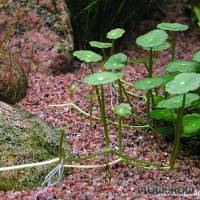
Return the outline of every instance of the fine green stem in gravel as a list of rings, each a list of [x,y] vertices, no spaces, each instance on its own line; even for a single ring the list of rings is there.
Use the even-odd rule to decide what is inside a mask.
[[[104,90],[103,85],[99,86],[101,87],[101,107],[100,105],[101,119],[103,124],[105,137],[106,144],[105,148],[109,148],[109,136],[107,124],[106,117],[105,103],[104,98]]]
[[[118,79],[117,82],[118,82],[119,90],[119,103],[123,103],[123,98],[122,85],[120,79]]]
[[[180,109],[179,107],[178,113],[176,126],[175,131],[175,133],[174,146],[170,160],[170,169],[173,169],[175,164],[175,161],[177,157],[180,145],[180,141],[182,129],[182,125],[183,113],[185,105],[186,94],[183,94],[183,96],[182,105]]]
[[[67,103],[65,104],[50,105],[48,106],[55,107],[71,106],[74,108],[84,115],[88,117],[89,117],[89,113],[86,112],[79,107],[73,103]],[[128,128],[148,128],[155,132],[157,132],[157,130],[152,127],[152,126],[148,124],[144,125],[130,125],[124,124],[121,126]],[[118,122],[115,122],[107,119],[107,122],[111,124],[119,126]],[[93,119],[98,120],[102,120],[99,117],[93,116]]]
[[[122,123],[122,117],[119,117],[119,122],[118,133],[118,137],[119,151],[121,155],[122,153],[122,145],[123,147],[122,142],[122,125],[123,121]]]
[[[174,61],[175,60],[176,48],[176,33],[174,32],[170,33],[172,34],[172,45],[171,56],[171,60]]]

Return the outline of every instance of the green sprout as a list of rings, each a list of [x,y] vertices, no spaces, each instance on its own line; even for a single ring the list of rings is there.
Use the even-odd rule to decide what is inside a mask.
[[[112,40],[112,44],[111,53],[110,54],[112,55],[114,51],[115,45],[115,40],[120,38],[124,35],[125,31],[126,30],[119,28],[115,28],[117,29],[114,29],[108,32],[106,37],[111,40]]]
[[[200,86],[200,74],[194,73],[182,73],[175,76],[174,79],[166,84],[166,91],[170,94],[174,95],[179,94],[176,96],[174,96],[168,99],[160,101],[157,107],[159,108],[176,109],[177,109],[177,117],[175,127],[175,132],[174,147],[171,156],[169,166],[170,164],[170,169],[173,169],[175,164],[176,157],[177,157],[180,145],[180,141],[181,135],[183,131],[183,114],[186,108],[191,106],[193,102],[199,100],[199,95],[194,93],[189,93],[189,92],[197,90]]]
[[[74,96],[74,94],[78,86],[78,84],[76,83],[72,83],[74,84],[71,84],[70,88],[71,96],[70,94],[71,98],[72,100]]]
[[[183,60],[185,61],[179,60],[175,60],[177,61],[172,61],[167,64],[166,67],[166,71],[172,73],[189,72],[200,72],[200,63],[196,62],[197,61],[193,61]]]
[[[105,148],[108,149],[109,147],[109,134],[107,124],[106,116],[105,105],[104,94],[104,90],[103,85],[110,83],[112,83],[117,80],[121,78],[123,75],[123,73],[121,72],[116,73],[114,72],[98,72],[87,76],[87,77],[84,78],[84,83],[87,84],[97,87],[100,86],[101,90],[101,97],[98,98],[100,98],[99,103],[101,118],[102,124],[103,122],[104,132],[106,144]],[[99,95],[98,93],[97,95]]]
[[[183,24],[177,23],[161,23],[157,25],[157,28],[162,29],[160,30],[170,31],[172,36],[172,49],[171,53],[172,61],[176,60],[175,59],[176,41],[176,34],[174,34],[178,31],[184,31],[188,29],[188,26]]]
[[[119,149],[119,153],[122,154],[122,147],[123,149],[122,140],[122,130],[123,118],[124,118],[131,114],[132,109],[129,104],[125,103],[120,103],[122,104],[118,104],[114,109],[114,113],[119,117],[119,121],[118,136]]]
[[[126,55],[122,53],[118,53],[113,55],[106,61],[104,65],[105,69],[110,70],[114,70],[119,71],[123,68],[126,67],[128,58],[127,57]],[[119,102],[122,103],[123,101],[123,93],[124,93],[130,105],[132,106],[130,100],[126,91],[123,85],[122,84],[120,79],[118,79],[118,83],[119,91]]]

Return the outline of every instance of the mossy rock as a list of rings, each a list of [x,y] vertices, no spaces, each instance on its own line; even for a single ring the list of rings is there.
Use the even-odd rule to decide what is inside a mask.
[[[7,104],[0,102],[0,167],[3,167],[31,163],[44,161],[55,158],[58,154],[59,144],[59,140],[60,136],[58,131],[52,126],[38,118],[30,114],[23,110],[12,107]],[[52,169],[54,165],[43,166],[35,168],[31,168],[2,172],[0,172],[0,192],[1,190],[5,191],[15,189],[19,190],[30,189],[30,188],[40,186],[43,181],[45,177]],[[65,141],[64,143],[64,148],[66,155],[68,152],[68,147]]]

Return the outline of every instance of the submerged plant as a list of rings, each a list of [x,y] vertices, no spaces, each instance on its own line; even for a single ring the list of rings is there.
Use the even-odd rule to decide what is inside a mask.
[[[184,31],[188,29],[188,26],[183,24],[177,23],[161,23],[157,25],[157,29],[158,28],[162,30],[169,31],[171,32],[172,39],[172,43],[171,58],[173,62],[175,60],[176,48],[176,32],[179,31]]]
[[[100,87],[101,95],[99,103],[100,111],[101,120],[103,124],[104,130],[105,140],[106,144],[105,148],[108,149],[109,147],[109,135],[106,118],[105,102],[104,95],[104,90],[103,85],[107,84],[108,83],[112,83],[117,80],[123,76],[123,73],[105,72],[98,72],[87,76],[84,80],[84,83],[87,84],[98,87],[99,85]]]
[[[123,148],[122,141],[122,130],[123,118],[124,118],[131,114],[132,109],[129,104],[125,103],[120,103],[122,104],[118,104],[114,109],[114,112],[119,118],[118,136],[119,149],[119,153],[122,154],[122,146]]]
[[[177,95],[165,100],[160,101],[159,105],[158,103],[158,108],[177,109],[177,116],[175,126],[175,131],[174,148],[171,156],[169,166],[170,164],[170,169],[174,168],[175,161],[178,154],[180,143],[181,134],[182,134],[184,127],[183,121],[185,108],[192,106],[192,103],[200,98],[198,94],[193,93],[189,93],[189,92],[197,90],[200,86],[200,74],[194,73],[182,73],[175,76],[174,80],[171,81],[166,84],[166,90],[169,94],[173,95]],[[196,127],[196,122],[195,125]]]

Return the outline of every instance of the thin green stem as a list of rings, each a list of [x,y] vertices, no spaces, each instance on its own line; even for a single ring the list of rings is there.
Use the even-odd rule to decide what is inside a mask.
[[[119,90],[119,103],[123,103],[123,98],[122,85],[120,79],[118,79],[117,82],[118,82]]]
[[[73,103],[66,103],[66,104],[50,105],[48,106],[55,107],[71,106],[74,108],[84,115],[88,117],[89,117],[89,113],[86,112],[79,107]],[[156,132],[157,132],[152,126],[148,124],[144,125],[132,125],[124,124],[121,126],[128,128],[148,128]],[[112,120],[107,119],[107,122],[114,125],[118,126],[119,125],[118,122],[110,121]],[[99,117],[93,116],[93,119],[98,120],[102,120]]]
[[[146,112],[148,121],[149,121],[150,113],[150,91],[147,91],[146,94],[146,100],[147,98],[146,105]]]
[[[170,169],[173,169],[175,164],[175,161],[177,157],[180,145],[180,141],[182,129],[182,123],[183,115],[185,104],[186,94],[183,94],[183,96],[182,105],[180,109],[179,107],[178,113],[176,126],[175,133],[174,147],[172,153],[170,160]]]
[[[115,49],[114,45],[115,47],[115,41],[116,40],[112,39],[112,45],[111,49],[110,56],[112,56],[114,52],[114,47]]]
[[[122,123],[122,117],[119,117],[119,122],[118,133],[118,137],[119,151],[121,155],[122,153],[122,145],[123,147],[122,142],[122,125],[123,121]]]
[[[142,99],[146,100],[147,99],[143,96],[139,96],[141,95],[134,94],[129,91],[128,91],[124,88],[127,94],[130,94],[128,95],[132,96]],[[130,83],[121,79],[120,78],[120,82],[123,84],[125,84],[131,87],[134,87],[133,84]]]
[[[175,59],[176,53],[176,33],[174,32],[170,33],[172,34],[172,44],[171,57],[172,61],[176,60]]]
[[[64,129],[60,129],[60,139],[59,148],[59,152],[60,162],[62,160],[63,156],[63,148],[64,134]]]
[[[161,166],[161,163],[155,162],[146,161],[142,160],[136,159],[128,155],[121,154],[118,152],[113,151],[115,150],[111,150],[111,153],[118,156],[118,157],[123,159],[124,160],[130,160],[130,161],[142,164],[149,165]]]
[[[120,80],[121,87],[124,94],[128,102],[132,109],[133,111],[133,106],[131,102],[127,92],[123,85],[122,85]]]
[[[153,48],[150,48],[149,60],[148,73],[148,77],[151,78],[152,77],[153,69],[152,71],[153,63]]]
[[[102,84],[101,87],[101,105],[100,109],[101,113],[101,120],[103,124],[105,137],[106,144],[105,148],[109,148],[109,136],[107,124],[106,117],[105,105],[104,96],[104,89]]]
[[[90,117],[89,115],[90,126],[90,129],[94,128],[93,127],[93,97],[91,94],[90,101],[90,108],[89,113]]]

